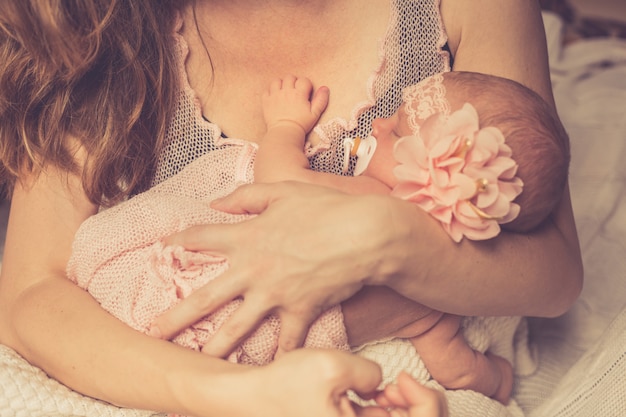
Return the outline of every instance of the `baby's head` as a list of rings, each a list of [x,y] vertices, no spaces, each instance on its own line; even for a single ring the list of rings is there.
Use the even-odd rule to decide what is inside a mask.
[[[504,136],[505,142],[512,150],[512,157],[518,165],[517,175],[524,183],[523,192],[514,199],[521,208],[518,218],[502,226],[511,231],[529,231],[545,220],[559,202],[566,183],[569,160],[569,142],[568,137],[554,110],[536,93],[514,81],[494,76],[469,72],[448,72],[430,77],[404,90],[400,121],[408,126],[401,126],[416,135],[424,122],[435,113],[450,114],[459,110],[468,102],[476,109],[480,129],[489,126],[498,128]]]

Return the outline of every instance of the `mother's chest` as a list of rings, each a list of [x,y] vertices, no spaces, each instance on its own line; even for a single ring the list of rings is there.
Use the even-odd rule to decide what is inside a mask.
[[[331,92],[330,102],[320,121],[322,123],[332,118],[350,119],[357,105],[369,99],[368,84],[382,63],[381,46],[389,28],[390,12],[388,1],[377,1],[360,8],[359,15],[337,23],[326,25],[320,24],[299,30],[282,26],[274,30],[251,29],[251,33],[242,34],[238,39],[230,39],[209,44],[210,62],[206,62],[206,54],[192,52],[187,62],[187,71],[191,83],[198,96],[203,114],[219,126],[226,135],[255,141],[262,135],[265,129],[261,107],[261,97],[273,79],[290,74],[311,79],[315,87],[328,86]]]

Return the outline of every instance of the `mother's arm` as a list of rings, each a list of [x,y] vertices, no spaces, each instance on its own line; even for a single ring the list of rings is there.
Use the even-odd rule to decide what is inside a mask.
[[[509,315],[555,316],[564,312],[578,296],[582,285],[582,264],[568,187],[566,187],[560,203],[547,222],[531,234],[520,235],[503,232],[497,240],[492,242],[466,242],[458,246],[445,239],[436,231],[430,234],[423,228],[428,222],[420,223],[416,233],[414,252],[422,254],[415,259],[435,261],[420,265],[407,262],[387,285],[407,296],[440,310],[467,315]],[[448,43],[454,58],[454,70],[482,72],[516,80],[537,92],[554,108],[554,101],[551,88],[544,29],[538,2],[533,0],[442,0],[441,10],[448,37]],[[392,299],[388,296],[371,290],[345,304],[344,311],[352,335],[356,339],[373,329],[371,325],[372,306],[378,296],[381,302]],[[407,306],[401,298],[395,302],[387,303],[383,311],[390,315],[390,330],[401,324],[403,312],[407,320],[416,312],[416,306]],[[419,236],[439,237],[438,242],[422,240]],[[395,316],[391,311],[394,307],[399,311]],[[411,221],[400,221],[406,225]]]
[[[344,393],[350,388],[371,395],[380,382],[380,369],[375,364],[342,352],[294,352],[266,367],[249,367],[234,364],[145,335],[132,329],[103,310],[91,296],[66,278],[65,268],[74,234],[82,221],[95,212],[95,207],[87,200],[77,177],[48,168],[38,176],[17,184],[13,192],[4,258],[0,278],[0,343],[10,346],[47,373],[79,392],[121,406],[208,417],[225,415],[248,416],[257,413],[275,416],[353,416]],[[292,402],[292,398],[299,398],[304,401]]]
[[[436,280],[437,284],[415,287],[407,277],[411,270],[406,270],[388,285],[405,295],[446,311],[462,314],[511,314],[541,316],[554,316],[564,313],[577,297],[582,287],[582,263],[568,187],[566,186],[560,203],[547,221],[537,230],[526,235],[504,233],[493,242],[466,242],[457,246],[444,241],[439,245],[425,245],[423,254],[439,260],[438,265],[431,265],[429,280]],[[469,2],[462,0],[442,0],[441,9],[451,51],[454,57],[454,70],[476,71],[513,79],[536,91],[553,107],[554,103],[551,87],[544,30],[539,3],[533,0],[480,0]],[[451,300],[442,299],[442,294],[449,295]],[[564,152],[569,151],[569,144],[564,144]],[[434,286],[440,294],[431,293]]]
[[[43,368],[47,373],[80,392],[122,406],[184,412],[185,408],[177,386],[177,373],[184,374],[193,379],[201,375],[191,367],[204,368],[204,372],[226,372],[229,366],[221,361],[201,360],[193,352],[140,334],[105,312],[92,297],[65,277],[65,268],[74,234],[82,221],[97,210],[87,199],[77,177],[50,168],[38,175],[32,175],[16,185],[12,195],[5,250],[0,280],[0,342],[13,348],[33,364]]]
[[[555,316],[564,313],[577,297],[582,287],[582,265],[568,188],[564,190],[561,201],[548,220],[533,232],[523,235],[503,232],[498,238],[484,242],[452,242],[436,221],[410,203],[385,196],[350,196],[308,185],[283,183],[246,186],[216,205],[225,211],[262,213],[254,219],[237,225],[194,228],[176,236],[170,241],[196,250],[211,249],[225,254],[232,263],[229,271],[157,321],[157,328],[167,337],[233,298],[243,296],[244,304],[205,347],[207,352],[223,355],[247,335],[264,316],[273,311],[282,318],[280,348],[287,351],[302,342],[306,326],[324,309],[355,294],[365,285],[372,287],[344,306],[351,338],[362,341],[403,327],[401,321],[418,313],[422,307],[413,305],[407,314],[407,304],[394,301],[393,294],[376,292],[376,286],[387,287],[408,298],[438,310],[464,315],[508,315]],[[532,0],[442,0],[441,9],[454,59],[454,69],[489,73],[513,79],[536,91],[553,106],[543,26],[537,1]],[[372,320],[381,316],[381,311],[394,320],[383,320],[379,329]]]

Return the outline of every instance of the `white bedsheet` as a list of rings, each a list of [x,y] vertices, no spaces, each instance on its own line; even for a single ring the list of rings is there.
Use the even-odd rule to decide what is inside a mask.
[[[569,312],[558,319],[533,321],[531,333],[539,349],[540,363],[537,374],[518,381],[517,396],[519,402],[531,416],[626,416],[626,238],[626,41],[617,39],[582,40],[562,48],[560,18],[546,12],[544,19],[548,36],[554,92],[560,116],[570,136],[572,157],[570,172],[570,186],[585,270],[585,283],[582,295]],[[585,386],[584,396],[579,392]]]
[[[626,265],[626,40],[585,40],[563,47],[561,40],[561,21],[554,14],[544,13],[550,51],[551,69],[558,110],[572,141],[571,193],[584,259],[586,281],[582,296],[568,313],[557,319],[531,321],[531,335],[539,353],[539,369],[535,374],[516,380],[516,398],[529,417],[601,416],[606,417],[626,416]],[[33,416],[145,416],[151,413],[119,409],[95,402],[71,392],[32,367],[7,348],[0,347],[0,417]]]

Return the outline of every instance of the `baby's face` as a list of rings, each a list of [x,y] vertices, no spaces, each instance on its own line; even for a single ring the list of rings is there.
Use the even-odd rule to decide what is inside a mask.
[[[398,163],[393,154],[393,150],[396,143],[401,137],[412,136],[415,134],[409,126],[407,114],[403,104],[397,112],[388,118],[375,119],[372,123],[372,132],[371,136],[375,138],[376,147],[366,173],[371,176],[378,179],[392,189],[397,184],[397,179],[393,173],[393,169]]]
[[[379,143],[384,142],[395,143],[396,140],[402,137],[411,136],[415,134],[409,126],[407,118],[407,114],[405,111],[405,104],[402,104],[398,110],[398,111],[388,118],[375,119],[372,123],[372,135],[376,138]]]

